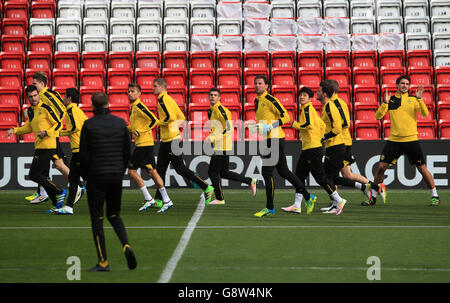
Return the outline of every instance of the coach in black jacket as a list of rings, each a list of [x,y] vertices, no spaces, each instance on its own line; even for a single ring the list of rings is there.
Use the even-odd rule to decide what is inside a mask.
[[[103,211],[104,203],[106,199],[106,215],[123,246],[123,251],[127,260],[129,269],[134,269],[137,263],[133,251],[129,245],[126,230],[120,215],[120,211],[122,191],[122,181],[130,156],[130,137],[124,120],[111,114],[108,108],[109,103],[108,96],[104,93],[94,93],[91,98],[95,116],[86,120],[81,131],[80,148],[81,167],[83,179],[87,181],[87,193],[94,240],[99,262],[89,271],[109,271],[109,264],[107,260],[103,223],[104,216]]]

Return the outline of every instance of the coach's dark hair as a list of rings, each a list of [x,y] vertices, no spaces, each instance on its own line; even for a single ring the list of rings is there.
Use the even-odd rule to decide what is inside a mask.
[[[409,76],[407,75],[403,75],[399,77],[396,79],[396,85],[400,85],[398,84],[402,81],[401,80],[405,79],[408,80],[409,83],[411,83],[411,80]]]
[[[66,97],[71,99],[71,102],[75,103],[79,103],[79,93],[77,89],[75,88],[67,88],[65,93]]]
[[[268,85],[270,85],[269,82],[269,81],[266,75],[260,74],[261,75],[256,75],[254,79],[255,82],[258,79],[263,79],[264,83]]]
[[[160,86],[162,86],[166,88],[167,88],[168,85],[166,80],[163,78],[157,78],[155,79],[154,79],[153,83],[155,83]]]
[[[299,94],[304,93],[308,94],[309,97],[312,98],[314,97],[314,93],[312,89],[308,87],[305,86],[301,88],[299,92]]]
[[[26,95],[27,95],[32,92],[37,91],[39,94],[39,92],[36,86],[34,85],[28,85],[25,89],[25,91]]]
[[[220,97],[221,93],[220,90],[218,88],[214,87],[210,89],[208,94],[212,92],[217,92],[219,95]]]
[[[328,98],[331,98],[335,92],[334,89],[328,82],[322,81],[320,84],[321,89],[322,87],[322,92],[326,94]]]
[[[91,98],[92,106],[97,109],[98,108],[102,108],[106,106],[109,102],[109,98],[107,94],[103,92],[95,92],[92,96]]]
[[[37,80],[44,83],[44,85],[47,85],[47,75],[45,73],[41,71],[38,71],[33,74],[33,79]]]
[[[128,89],[132,88],[136,88],[140,93],[142,90],[140,85],[136,83],[129,83],[128,85]]]

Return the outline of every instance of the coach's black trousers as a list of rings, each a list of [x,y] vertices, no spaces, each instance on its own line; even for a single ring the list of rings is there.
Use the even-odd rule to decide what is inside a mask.
[[[222,178],[247,184],[251,186],[252,179],[236,173],[229,170],[229,155],[223,154],[214,154],[211,158],[208,171],[208,174],[211,180],[212,184],[214,188],[215,196],[217,200],[224,200],[223,194],[221,186],[221,180]]]
[[[208,184],[202,179],[192,171],[186,167],[183,160],[182,155],[175,155],[172,150],[172,144],[179,146],[181,140],[177,139],[170,142],[161,142],[158,153],[157,162],[157,171],[164,182],[166,174],[170,162],[178,174],[191,181],[198,185],[202,190],[206,190]],[[155,199],[163,199],[158,189],[155,195]]]
[[[341,144],[337,145],[327,148],[326,148],[324,165],[325,173],[329,183],[333,183],[336,185],[340,185],[350,187],[355,187],[355,181],[345,178],[339,176],[340,171],[343,166],[343,162],[345,157],[345,144]]]
[[[301,193],[306,200],[310,200],[310,196],[303,183],[299,178],[290,171],[287,165],[285,150],[285,139],[271,138],[266,140],[266,145],[268,149],[265,153],[265,155],[261,155],[262,161],[262,175],[265,181],[266,197],[266,206],[269,210],[274,208],[274,204],[273,202],[275,185],[274,187],[273,170],[276,168],[280,176],[290,182],[295,188],[297,193]]]
[[[43,186],[54,206],[56,206],[56,195],[60,194],[64,191],[53,182],[49,179],[49,173],[51,161],[56,153],[56,149],[36,149],[34,155],[32,163],[30,169],[29,174],[30,180],[31,180]]]
[[[88,178],[87,189],[88,202],[91,220],[93,236],[99,262],[103,262],[107,260],[104,231],[103,229],[104,215],[104,206],[106,200],[106,215],[109,221],[123,246],[123,245],[128,244],[128,239],[125,227],[120,215],[122,191],[122,179],[110,180],[97,180]]]
[[[69,189],[68,200],[66,204],[68,206],[73,207],[74,202],[79,185],[82,188],[83,184],[80,180],[81,176],[80,157],[78,152],[74,152],[73,154],[72,152],[72,157],[70,163],[70,170],[68,178],[69,178]]]

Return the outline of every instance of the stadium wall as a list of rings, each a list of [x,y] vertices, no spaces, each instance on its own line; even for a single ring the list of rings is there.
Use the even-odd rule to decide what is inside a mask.
[[[23,143],[0,144],[0,189],[16,190],[36,187],[35,183],[29,180],[28,173],[34,151],[33,144]],[[429,140],[421,142],[426,158],[428,168],[435,179],[436,185],[441,188],[448,188],[450,165],[448,161],[450,153],[450,141],[440,141]],[[379,160],[379,156],[384,146],[384,141],[355,141],[352,149],[357,162],[352,165],[353,171],[364,175],[372,180]],[[422,181],[422,177],[418,171],[409,165],[408,160],[402,156],[396,166],[391,166],[386,172],[385,184],[391,188],[426,188],[426,184]],[[243,173],[247,176],[257,178],[262,181],[260,156],[248,154],[256,142],[246,142],[242,146],[235,145],[235,154],[230,156],[230,169],[238,173]],[[192,145],[184,145],[183,150],[187,153],[184,157],[187,166],[204,178],[208,178],[207,170],[210,157],[202,152],[202,142],[186,142]],[[169,167],[166,178],[166,187],[192,187],[191,183],[177,174],[173,168]],[[300,142],[289,142],[285,145],[289,168],[294,169],[300,154]],[[63,186],[67,185],[59,171],[52,167],[50,173],[54,181]],[[275,180],[277,188],[292,188],[288,182],[283,180],[276,174]],[[222,184],[224,188],[244,188],[247,186],[223,180]],[[124,188],[136,188],[126,175],[123,182]],[[142,175],[147,186],[154,186],[153,182],[144,171]],[[307,181],[307,185],[313,187],[318,186],[311,176]],[[70,145],[64,142],[63,147],[66,153],[70,157]],[[157,155],[158,143],[155,147],[155,155]]]

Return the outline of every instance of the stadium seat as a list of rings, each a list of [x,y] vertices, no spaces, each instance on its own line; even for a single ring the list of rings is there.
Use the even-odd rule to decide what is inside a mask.
[[[294,128],[290,127],[282,127],[283,132],[284,130],[285,136],[285,140],[288,141],[294,141],[298,140],[298,133]]]
[[[89,87],[100,88],[105,86],[106,76],[106,71],[102,69],[82,68],[80,72],[80,86],[87,87]]]
[[[81,64],[83,68],[94,69],[102,69],[106,71],[107,61],[107,53],[105,52],[82,52],[81,59]]]
[[[354,112],[354,118],[355,120],[368,121],[377,121],[375,117],[375,114],[378,108],[378,106],[371,104],[366,104],[362,102],[357,102],[359,103],[355,103]]]
[[[172,97],[183,112],[184,113],[186,113],[187,105],[187,89],[184,85],[183,87],[169,87],[167,91],[168,91],[169,95],[172,96]]]
[[[450,120],[446,119],[443,119],[439,120],[439,138],[442,140],[449,140],[450,138]]]
[[[23,53],[19,53],[1,52],[0,55],[0,68],[3,69],[23,69],[25,62],[25,54]]]
[[[381,124],[380,121],[367,121],[355,120],[354,129],[355,127],[355,136],[356,140],[379,140],[381,139],[380,132],[381,128]]]
[[[25,19],[29,19],[29,2],[27,1],[5,1],[3,10],[5,19],[6,18]]]
[[[244,68],[252,68],[265,69],[269,68],[269,52],[261,52],[252,51],[248,52],[244,52]]]
[[[111,114],[123,119],[126,123],[127,124],[129,124],[129,111],[127,110],[119,110],[115,108],[110,106]]]
[[[160,69],[158,68],[136,68],[135,71],[135,82],[140,85],[142,89],[153,90],[153,80],[160,77]]]
[[[53,0],[41,0],[39,1],[33,1],[31,4],[31,8],[30,10],[31,14],[31,18],[55,18],[56,10],[56,2]]]
[[[32,69],[45,70],[51,70],[52,68],[53,57],[51,53],[33,52],[28,52],[27,57],[27,64],[28,68]]]
[[[241,75],[242,73],[240,69],[222,68],[218,68],[216,73],[217,81],[217,85],[220,86],[225,86],[232,87],[241,86]]]
[[[1,38],[1,47],[3,52],[24,53],[26,52],[28,43],[28,40],[26,35],[2,35]]]
[[[369,68],[374,67],[378,67],[378,55],[377,51],[353,51],[352,54],[352,65],[354,69],[354,67]]]
[[[325,67],[342,68],[346,68],[351,66],[350,63],[350,52],[348,51],[326,51],[325,54]]]
[[[132,69],[112,68],[108,68],[107,75],[108,86],[116,88],[120,87],[123,88],[127,88],[129,83],[133,82],[134,77],[133,75],[133,71]]]
[[[353,93],[352,86],[350,85],[340,85],[338,94],[341,99],[346,102],[347,105],[350,112],[351,113],[352,113],[353,105],[352,99],[353,101],[352,94]]]
[[[160,69],[161,57],[161,56],[160,52],[149,52],[137,51],[135,57],[135,67],[138,68],[152,68],[150,69],[156,68]]]
[[[4,128],[5,127],[14,127],[19,125],[19,121],[18,112],[14,110],[1,110],[1,107],[0,110],[0,127]]]
[[[13,88],[23,87],[23,80],[24,74],[22,69],[12,70],[14,69],[10,69],[4,70],[6,69],[0,69],[0,87],[4,87]]]
[[[267,79],[270,79],[269,69],[268,68],[264,69],[256,68],[244,68],[244,85],[253,85],[254,83],[254,78],[259,75],[263,75],[267,77]]]
[[[213,69],[199,69],[191,68],[189,72],[189,78],[191,87],[192,86],[203,86],[209,88],[211,88],[215,86],[215,70]]]
[[[248,106],[253,106],[254,108],[254,101],[257,95],[254,88],[254,85],[249,85],[251,86],[245,85],[244,88],[243,103],[244,101],[244,108]]]
[[[408,50],[407,52],[406,59],[408,68],[409,67],[427,67],[432,66],[432,59],[433,59],[431,50]]]
[[[0,110],[15,111],[19,112],[21,107],[22,93],[22,88],[20,87],[10,88],[4,87],[0,87]]]
[[[7,35],[28,35],[28,19],[5,18],[4,18],[1,22],[2,28],[2,34]]]
[[[167,52],[167,51],[163,53],[163,67],[166,69],[184,69],[188,68],[188,52]]]
[[[185,87],[187,84],[187,70],[183,68],[177,69],[168,68],[164,68],[162,72],[162,77],[166,79],[168,86],[172,88],[177,87]]]
[[[57,87],[61,89],[71,88],[75,87],[76,89],[78,86],[78,70],[57,69],[55,68],[52,73],[52,80],[53,86]]]
[[[403,67],[405,66],[404,61],[405,63],[405,52],[400,50],[387,50],[383,51],[379,51],[379,59],[380,67],[399,68]]]
[[[219,89],[221,93],[220,102],[231,111],[237,111],[239,117],[242,111],[242,91],[240,86],[238,87],[228,87],[218,86]]]
[[[297,91],[296,86],[274,85],[272,85],[271,94],[279,100],[283,106],[288,107],[297,107]]]
[[[18,138],[19,137],[15,135],[9,136],[11,137],[6,136],[6,131],[11,127],[0,127],[0,143],[17,143]]]
[[[290,69],[296,69],[296,58],[297,56],[295,51],[274,51],[270,53],[271,61],[271,68],[275,68],[279,69],[283,68]]]
[[[437,85],[436,89],[437,99],[435,99],[439,102],[441,102],[450,103],[450,85]]]
[[[439,66],[435,67],[435,77],[436,85],[450,85],[450,66]]]
[[[153,88],[149,89],[150,88],[142,88],[140,100],[152,111],[155,113],[157,109],[158,100],[157,99],[158,95],[154,94]]]
[[[296,69],[294,68],[289,69],[287,68],[272,68],[271,73],[271,84],[274,85],[289,86],[296,87]]]
[[[418,121],[417,124],[418,136],[419,140],[435,140],[436,138],[436,127],[437,129],[436,121]]]
[[[395,68],[382,66],[380,69],[380,83],[383,85],[396,85],[396,79],[401,76],[406,74],[406,70],[405,67],[397,67]]]
[[[201,86],[191,86],[190,88],[190,92],[189,111],[193,110],[197,110],[201,109],[202,110],[206,110],[210,108],[210,102],[208,97],[209,91],[210,88]]]
[[[351,85],[351,70],[349,67],[345,68],[341,68],[327,67],[325,73],[325,79],[332,79],[338,81],[338,82],[340,86],[344,86]]]
[[[210,133],[210,130],[206,127],[197,123],[194,121],[189,121],[189,141],[203,141],[207,138]]]
[[[241,69],[242,65],[242,52],[218,52],[217,55],[217,67],[218,69],[222,68],[237,69]]]
[[[356,85],[355,84],[353,93],[355,106],[358,103],[369,105],[377,106],[380,104],[379,91],[379,85],[371,86],[360,85]]]
[[[195,125],[198,127],[203,126],[208,123],[209,120],[208,115],[208,110],[205,108],[189,108],[188,118],[190,123]]]
[[[322,82],[324,76],[323,73],[323,69],[321,68],[308,68],[300,67],[298,70],[298,86],[319,87],[320,85],[321,80]]]
[[[55,52],[54,57],[54,67],[58,69],[78,69],[79,67],[80,57],[80,53],[78,52]]]
[[[30,35],[28,41],[28,50],[34,52],[38,52],[53,53],[54,51],[54,36],[38,36]]]
[[[199,51],[195,51],[197,52],[191,52],[190,55],[190,67],[194,69],[214,69],[215,67],[215,52],[211,51],[207,52]]]
[[[130,108],[130,103],[128,99],[128,88],[126,87],[114,87],[108,86],[107,91],[107,93],[109,97],[109,106],[111,109],[120,110],[129,110]]]
[[[298,67],[301,68],[311,68],[309,69],[316,68],[321,68],[323,65],[323,52],[321,51],[301,51],[299,52],[298,53]]]
[[[433,84],[433,69],[431,66],[427,67],[419,67],[411,66],[409,67],[408,68],[408,74],[411,80],[411,85],[429,85]]]
[[[88,109],[91,105],[91,98],[93,93],[98,92],[105,92],[105,90],[104,86],[98,87],[85,87],[81,86],[80,89],[80,104],[85,105]]]
[[[377,67],[354,67],[353,70],[353,81],[354,85],[377,85],[379,76],[378,69]]]
[[[133,69],[134,67],[134,52],[115,52],[111,51],[108,55],[108,67],[111,68],[116,68]]]

